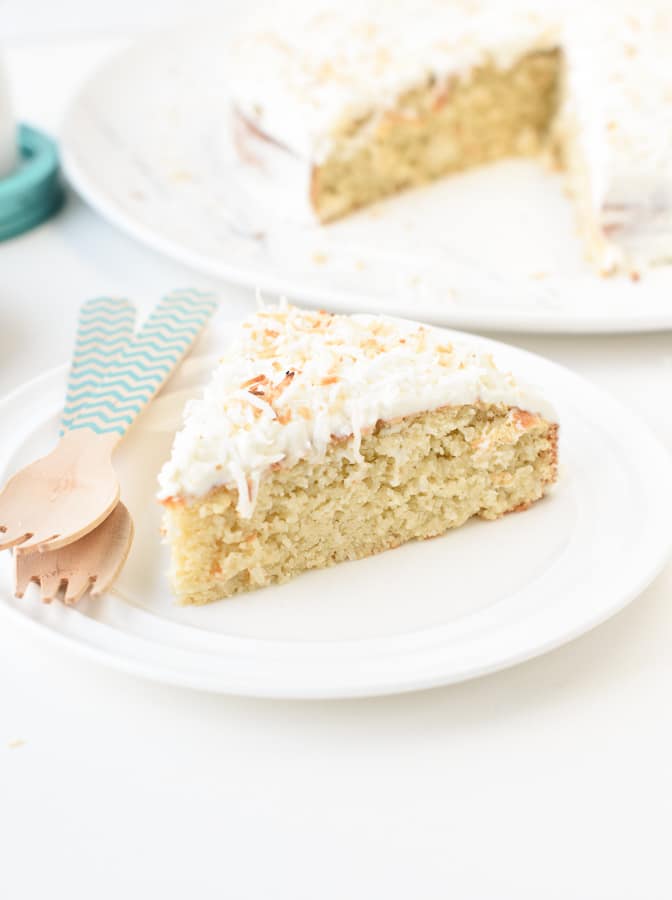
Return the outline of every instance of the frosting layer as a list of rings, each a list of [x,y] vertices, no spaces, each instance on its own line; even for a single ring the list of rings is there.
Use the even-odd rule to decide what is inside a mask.
[[[337,5],[300,3],[291,14],[286,5],[257,14],[236,41],[229,78],[234,106],[255,126],[297,154],[316,164],[323,162],[340,132],[370,115],[394,108],[404,91],[432,82],[437,84],[437,91],[449,77],[467,76],[473,68],[488,61],[507,69],[524,53],[552,46],[557,36],[555,24],[543,1],[518,0],[504,4],[483,0],[371,0],[355,3],[350,0]]]
[[[638,3],[615,0],[608,8],[587,6],[580,14],[566,17],[562,41],[565,58],[565,100],[560,123],[567,131],[567,139],[577,145],[588,175],[589,202],[608,242],[604,265],[608,269],[626,262],[644,264],[672,258],[672,65],[672,6],[659,0]]]
[[[357,459],[362,432],[374,427],[379,420],[389,420],[449,405],[504,403],[555,420],[553,409],[537,391],[516,381],[512,374],[499,371],[491,357],[447,340],[445,332],[401,320],[364,315],[340,316],[283,305],[265,308],[242,324],[232,346],[222,358],[201,398],[188,404],[183,429],[176,435],[171,458],[160,473],[160,499],[200,497],[213,487],[224,484],[238,489],[238,513],[251,516],[261,476],[275,464],[290,466],[302,458],[320,459],[334,439],[353,436],[352,453]]]

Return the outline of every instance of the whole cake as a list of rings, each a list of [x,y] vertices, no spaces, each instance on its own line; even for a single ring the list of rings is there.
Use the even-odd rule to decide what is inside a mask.
[[[491,520],[537,501],[557,477],[557,427],[553,410],[538,393],[497,369],[491,357],[448,340],[445,332],[395,319],[362,315],[340,316],[282,305],[263,309],[243,325],[200,398],[187,407],[183,429],[176,435],[171,457],[160,474],[160,498],[165,507],[165,529],[172,547],[173,583],[181,602],[201,604],[287,579],[304,570],[361,558],[415,539],[436,536],[477,516]]]
[[[549,151],[565,170],[589,256],[602,272],[628,271],[672,258],[672,6],[663,0],[563,6],[563,16],[532,0],[422,0],[412,4],[404,0],[349,2],[290,16],[285,9],[258,16],[237,41],[229,74],[237,145],[243,160],[266,174],[292,215],[326,223],[385,196],[453,172],[512,155],[534,155]]]

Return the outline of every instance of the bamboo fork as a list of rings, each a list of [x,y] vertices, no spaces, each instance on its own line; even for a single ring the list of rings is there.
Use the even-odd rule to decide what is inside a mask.
[[[136,337],[113,364],[104,383],[82,384],[77,400],[66,408],[65,414],[74,418],[51,454],[31,464],[12,477],[0,495],[0,550],[16,546],[17,552],[54,550],[67,545],[89,533],[109,515],[119,500],[119,484],[112,465],[113,450],[140,412],[158,391],[214,312],[216,301],[209,296],[190,291],[175,293],[161,300]]]
[[[104,593],[115,580],[129,553],[133,537],[133,522],[125,505],[119,502],[110,515],[89,534],[58,550],[14,553],[15,595],[22,598],[30,583],[39,584],[41,599],[50,603],[62,590],[65,604],[75,604],[90,587],[92,597]],[[113,363],[129,345],[133,336],[136,313],[135,306],[126,300],[114,298],[98,298],[87,302],[81,307],[61,424],[61,435],[71,428],[75,417],[69,410],[77,403],[83,389],[102,384]]]
[[[134,530],[132,518],[123,502],[119,502],[110,515],[99,525],[85,536],[66,546],[56,550],[42,552],[18,553],[14,554],[15,584],[15,596],[21,598],[31,583],[39,585],[41,600],[49,604],[63,590],[63,599],[66,605],[73,605],[89,590],[92,597],[104,594],[115,581],[127,558],[132,544]]]

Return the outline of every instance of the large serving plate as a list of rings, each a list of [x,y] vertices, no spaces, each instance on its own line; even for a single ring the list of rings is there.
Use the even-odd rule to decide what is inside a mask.
[[[238,162],[230,141],[225,50],[228,36],[222,27],[202,25],[149,38],[109,60],[81,89],[68,112],[62,134],[63,161],[69,178],[84,198],[110,221],[152,247],[214,277],[335,310],[382,311],[468,329],[561,332],[629,332],[672,328],[672,266],[660,267],[635,282],[627,277],[601,279],[585,262],[560,177],[533,162],[509,161],[453,177],[392,199],[327,227],[288,224],[282,204],[258,191]]]
[[[210,691],[293,698],[362,696],[398,692],[456,682],[499,669],[551,650],[607,619],[640,593],[665,563],[671,544],[672,465],[667,453],[642,423],[594,386],[551,362],[497,342],[473,338],[479,348],[492,352],[500,365],[543,387],[557,408],[561,429],[559,482],[549,496],[525,512],[494,522],[475,521],[436,540],[410,544],[365,560],[306,574],[289,583],[203,607],[179,607],[172,598],[167,578],[168,557],[159,537],[160,510],[154,498],[158,468],[167,456],[184,401],[199,387],[227,336],[216,324],[157,401],[144,413],[117,453],[123,496],[135,520],[136,538],[128,563],[114,590],[106,597],[68,609],[59,603],[43,606],[32,592],[19,600],[12,595],[10,554],[0,554],[0,609],[43,636],[104,663],[157,680]],[[45,373],[0,403],[3,439],[0,451],[0,479],[53,445],[66,382],[66,368]],[[465,337],[448,331],[450,341]]]

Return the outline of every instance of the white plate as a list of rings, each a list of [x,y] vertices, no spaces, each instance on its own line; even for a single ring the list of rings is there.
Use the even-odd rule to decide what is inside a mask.
[[[159,542],[160,511],[153,498],[156,472],[168,452],[172,431],[185,398],[210,368],[208,353],[222,342],[214,330],[164,393],[139,421],[118,452],[122,494],[136,521],[136,539],[129,561],[112,595],[97,601],[86,600],[74,609],[42,605],[32,593],[20,601],[12,597],[9,554],[0,554],[0,607],[41,632],[99,661],[158,680],[206,690],[258,696],[307,697],[347,697],[399,692],[459,681],[520,662],[573,638],[617,612],[652,580],[664,563],[671,546],[672,465],[668,454],[644,426],[610,397],[563,368],[514,348],[481,339],[475,342],[521,376],[544,385],[559,411],[561,476],[555,491],[528,511],[493,522],[475,521],[436,540],[406,545],[376,557],[301,576],[292,582],[205,607],[180,608],[173,602],[166,579],[167,553]],[[0,403],[4,439],[0,454],[0,479],[53,444],[66,378],[65,367],[45,374]]]
[[[563,195],[561,179],[532,162],[511,161],[450,178],[390,200],[326,228],[289,225],[260,205],[230,146],[223,53],[228,34],[216,28],[201,27],[166,33],[141,43],[111,60],[83,87],[69,110],[62,136],[63,161],[69,178],[85,199],[104,216],[148,245],[212,276],[337,310],[382,311],[475,330],[498,329],[557,332],[624,332],[672,329],[672,266],[657,268],[635,283],[626,278],[600,279],[583,261],[569,203]]]

